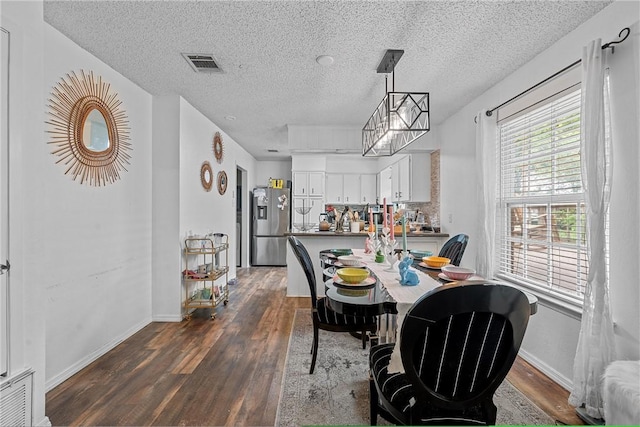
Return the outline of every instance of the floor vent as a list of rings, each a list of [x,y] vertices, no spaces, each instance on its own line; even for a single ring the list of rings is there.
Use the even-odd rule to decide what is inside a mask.
[[[33,371],[28,371],[23,374],[8,380],[0,384],[0,426],[33,426],[31,417],[32,411],[32,381]]]
[[[195,72],[214,72],[221,73],[222,69],[218,65],[212,55],[206,54],[187,54],[183,53],[182,55],[187,61]]]

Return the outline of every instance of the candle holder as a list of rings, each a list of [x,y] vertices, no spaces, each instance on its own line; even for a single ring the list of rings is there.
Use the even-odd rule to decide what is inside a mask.
[[[366,234],[368,234],[368,239],[365,245],[365,253],[371,253],[376,254],[379,248],[380,248],[380,244],[376,236],[376,233],[370,231]]]
[[[390,237],[389,232],[390,234],[390,229],[387,227],[383,227],[380,232],[380,242],[383,247],[388,245],[389,241],[390,241]]]
[[[389,265],[390,266],[384,270],[387,271],[393,272],[397,271],[395,265],[399,259],[395,253],[395,248],[397,245],[397,241],[394,239],[387,239],[387,243],[384,247],[384,254]]]

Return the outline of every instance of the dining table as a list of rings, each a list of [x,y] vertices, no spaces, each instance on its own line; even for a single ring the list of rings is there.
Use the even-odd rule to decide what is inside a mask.
[[[396,267],[391,269],[389,262],[377,263],[373,254],[367,253],[362,249],[351,249],[351,253],[360,259],[359,268],[367,268],[375,279],[375,282],[367,286],[349,285],[342,283],[335,273],[337,268],[348,267],[341,264],[337,256],[329,250],[321,252],[326,300],[327,307],[338,313],[348,315],[370,315],[379,316],[379,329],[376,335],[369,337],[373,345],[380,339],[384,342],[397,342],[391,357],[390,372],[403,372],[399,349],[400,330],[405,316],[415,301],[428,292],[454,281],[444,279],[439,269],[430,269],[415,262],[412,266],[418,277],[418,283],[412,286],[400,284],[400,275]],[[532,316],[537,310],[537,296],[523,291],[529,300]],[[495,283],[508,284],[475,276],[466,283]]]

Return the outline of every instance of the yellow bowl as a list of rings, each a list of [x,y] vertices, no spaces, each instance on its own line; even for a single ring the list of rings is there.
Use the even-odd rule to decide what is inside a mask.
[[[440,268],[450,263],[451,260],[449,258],[436,256],[431,256],[427,257],[423,257],[422,260],[428,267],[435,268]]]
[[[355,268],[341,268],[336,271],[337,275],[346,283],[356,284],[361,282],[365,280],[369,276],[369,272],[367,269]]]

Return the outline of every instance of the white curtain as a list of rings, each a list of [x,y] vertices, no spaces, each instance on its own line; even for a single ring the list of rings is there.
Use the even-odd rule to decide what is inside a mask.
[[[497,125],[495,115],[487,117],[486,110],[481,110],[476,117],[477,124],[476,129],[476,162],[478,217],[478,236],[476,262],[477,273],[483,277],[490,279],[494,277],[495,241],[496,212],[497,144]]]
[[[608,50],[602,50],[599,38],[582,49],[581,153],[582,181],[586,196],[587,224],[587,240],[589,271],[584,298],[580,334],[574,363],[573,378],[573,388],[568,402],[577,407],[583,406],[589,416],[602,419],[604,415],[601,392],[601,378],[607,365],[615,359],[615,347],[612,316],[610,312],[609,285],[605,254],[606,242],[606,218],[609,205],[611,180],[610,145],[607,128],[609,121],[605,119],[608,88],[605,77],[605,56]]]

